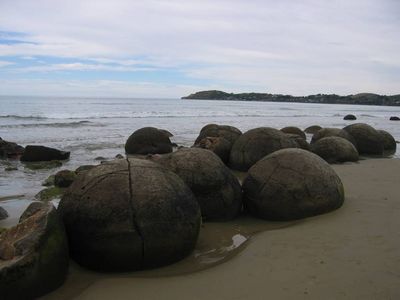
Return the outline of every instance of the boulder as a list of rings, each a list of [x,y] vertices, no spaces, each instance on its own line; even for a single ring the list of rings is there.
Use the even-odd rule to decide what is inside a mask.
[[[340,137],[335,136],[331,136],[320,139],[316,142],[311,145],[311,151],[319,156],[329,163],[346,162],[353,162],[358,161],[359,155],[357,150],[352,143],[345,139]]]
[[[400,118],[396,116],[391,116],[389,120],[392,121],[400,121]]]
[[[200,208],[191,191],[179,176],[158,164],[147,160],[130,158],[113,160],[100,165],[79,175],[61,199],[58,209],[63,219],[66,229],[70,247],[71,257],[81,265],[94,270],[105,271],[126,271],[157,267],[178,261],[190,253],[194,248],[198,237],[201,219]]]
[[[27,146],[26,146],[24,154],[21,157],[21,161],[30,162],[45,161],[60,160],[64,160],[69,159],[70,155],[70,152],[67,152],[52,148],[44,146],[29,145]]]
[[[335,136],[341,137],[349,141],[350,142],[357,148],[357,144],[355,139],[347,132],[341,129],[337,128],[323,128],[317,132],[312,136],[311,143],[312,144],[321,139],[326,137]]]
[[[383,141],[383,147],[385,151],[396,151],[397,145],[395,140],[393,136],[388,132],[384,130],[378,130],[376,131],[380,134]]]
[[[300,149],[284,149],[275,152],[267,156],[258,162],[249,170],[248,174],[243,183],[244,201],[245,208],[252,214],[263,219],[278,221],[285,221],[303,218],[329,212],[338,208],[343,204],[344,198],[344,190],[341,180],[329,164],[313,153]]]
[[[382,155],[384,150],[383,145],[383,139],[380,133],[376,131],[373,127],[363,123],[357,123],[344,127],[343,130],[349,133],[353,137],[356,142],[356,147],[359,153],[359,154]]]
[[[241,171],[246,171],[259,160],[265,156],[275,151],[286,148],[297,148],[298,144],[294,139],[290,138],[283,132],[273,128],[265,127],[252,129],[241,135],[233,145],[230,154],[230,165],[233,169]]]
[[[222,137],[206,137],[202,139],[201,139],[199,143],[193,145],[195,146],[192,147],[206,149],[211,151],[215,153],[224,163],[228,163],[229,159],[230,152],[232,147],[232,145],[229,141]]]
[[[322,129],[322,127],[318,125],[314,125],[307,127],[304,131],[305,133],[314,134],[321,129]]]
[[[242,206],[242,193],[240,183],[234,175],[213,152],[204,149],[196,148],[181,149],[173,153],[160,156],[152,157],[151,159],[173,171],[187,184],[194,194],[200,206],[202,217],[204,221],[220,221],[232,219],[240,213]]]
[[[159,154],[168,153],[172,152],[172,147],[171,142],[167,134],[162,130],[152,127],[145,127],[135,131],[128,139],[125,145],[125,150],[127,154],[139,154],[143,155],[150,154]]]
[[[297,143],[299,149],[300,148],[309,151],[311,151],[310,144],[303,138],[296,134],[290,134],[286,133],[287,137],[293,140]]]
[[[8,214],[6,210],[2,207],[0,207],[0,220],[6,219],[9,215]]]
[[[351,114],[347,114],[349,115],[344,116],[343,120],[356,120],[357,119],[355,115]]]
[[[281,129],[282,132],[290,134],[295,134],[303,138],[304,139],[306,139],[306,135],[305,134],[300,128],[292,126],[288,126],[290,127],[285,127]]]
[[[224,138],[228,141],[233,145],[238,138],[242,133],[238,128],[231,126],[226,125],[208,124],[202,128],[199,135],[196,140],[194,144],[198,144],[203,138],[208,137],[220,137]]]
[[[65,190],[65,188],[61,188],[56,186],[52,186],[54,187],[49,187],[42,190],[35,195],[35,199],[41,201],[46,202],[57,199],[60,199],[63,194],[64,194]]]
[[[57,211],[51,203],[32,203],[24,213],[19,223],[15,226],[4,231],[0,235],[0,289],[1,299],[33,299],[41,296],[59,287],[65,280],[68,270],[69,259],[67,242],[63,225],[58,216]]]
[[[24,152],[24,147],[21,146],[15,143],[6,141],[1,138],[0,139],[0,158],[12,158],[21,156]]]
[[[57,172],[54,177],[54,185],[58,187],[65,188],[70,186],[75,179],[77,175],[76,174],[74,171],[66,170],[62,170],[58,172]]]

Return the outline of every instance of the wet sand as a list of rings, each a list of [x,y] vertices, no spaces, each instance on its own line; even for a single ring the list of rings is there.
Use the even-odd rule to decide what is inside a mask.
[[[203,228],[196,251],[188,258],[174,265],[154,270],[121,274],[103,274],[91,272],[72,264],[67,282],[58,290],[48,295],[44,299],[254,299],[400,299],[400,159],[368,159],[355,164],[333,165],[345,184],[346,198],[344,206],[335,212],[297,222],[278,223],[266,222],[246,217],[227,223],[206,223]]]

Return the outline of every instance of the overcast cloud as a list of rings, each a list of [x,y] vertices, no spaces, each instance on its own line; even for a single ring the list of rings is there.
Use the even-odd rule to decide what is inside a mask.
[[[252,91],[301,95],[317,93],[329,93],[348,94],[362,92],[389,94],[400,94],[400,1],[395,0],[273,1],[212,0],[200,1],[183,0],[161,1],[83,1],[79,0],[61,1],[42,0],[36,1],[0,0],[0,94],[54,95],[178,97],[202,89],[218,89],[234,92]]]

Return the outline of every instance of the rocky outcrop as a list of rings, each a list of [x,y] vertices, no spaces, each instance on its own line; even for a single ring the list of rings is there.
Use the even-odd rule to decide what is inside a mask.
[[[214,153],[208,150],[196,148],[181,149],[173,153],[160,156],[153,156],[152,160],[166,167],[180,176],[193,192],[200,206],[202,217],[204,221],[215,221],[228,220],[237,216],[241,210],[242,206],[242,194],[241,187],[237,179],[233,174]]]
[[[329,163],[353,162],[358,161],[359,155],[357,150],[352,143],[345,139],[340,137],[335,136],[331,136],[320,139],[316,142],[311,145],[312,152],[316,154],[322,158]]]
[[[58,216],[57,212],[52,204],[36,203],[32,203],[23,214],[18,225],[4,231],[0,235],[0,291],[1,299],[33,299],[51,291],[60,286],[64,281],[67,274],[69,261],[68,250],[64,227]]]
[[[164,130],[151,127],[145,127],[135,131],[131,135],[126,142],[125,146],[125,150],[127,154],[139,154],[143,155],[150,154],[159,154],[168,153],[172,152],[172,147],[171,142],[168,136]]]
[[[160,165],[147,160],[133,159],[119,159],[102,164],[81,174],[69,188],[61,200],[58,209],[65,224],[69,242],[71,257],[81,265],[91,269],[103,271],[126,271],[157,267],[178,261],[187,255],[193,250],[197,240],[201,221],[200,209],[192,192],[179,176]]]
[[[30,162],[46,161],[59,160],[64,160],[69,159],[70,155],[70,152],[67,152],[52,148],[44,146],[29,145],[27,146],[26,146],[24,154],[21,157],[21,161]]]
[[[342,182],[336,173],[326,162],[316,155],[310,152],[300,149],[284,149],[275,152],[267,156],[258,162],[249,170],[248,174],[243,183],[244,199],[245,208],[252,214],[256,216],[264,219],[281,221],[299,219],[329,212],[338,208],[343,204],[344,198],[344,192]]]
[[[344,127],[343,130],[350,134],[356,142],[356,147],[359,153],[359,154],[376,155],[382,155],[384,149],[383,144],[383,140],[381,134],[372,127],[367,124],[361,123],[357,123]]]

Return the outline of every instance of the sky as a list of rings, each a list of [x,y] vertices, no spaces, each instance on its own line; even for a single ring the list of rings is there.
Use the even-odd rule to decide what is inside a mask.
[[[352,94],[367,92],[391,95],[400,93],[400,0],[279,0],[164,0],[107,0],[34,0],[0,0],[0,95],[40,95],[114,97],[179,97],[201,90],[219,89],[229,92],[257,92],[302,95],[321,93]]]

